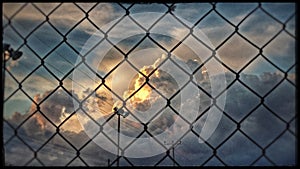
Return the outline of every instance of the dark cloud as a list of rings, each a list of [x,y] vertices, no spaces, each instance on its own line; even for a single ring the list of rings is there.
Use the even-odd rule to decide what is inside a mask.
[[[241,129],[256,142],[263,147],[270,143],[273,140],[285,129],[286,125],[280,120],[266,109],[261,107],[251,114],[241,125]],[[261,150],[245,136],[238,132],[227,141],[221,145],[217,152],[218,156],[228,165],[248,165],[261,155]],[[227,97],[226,101],[225,112],[238,121],[247,114],[248,114],[250,110],[260,103],[260,99],[242,85],[237,83],[227,90]],[[213,150],[203,144],[199,144],[196,136],[189,134],[182,140],[182,144],[178,146],[176,152],[177,161],[182,165],[200,165],[209,158]],[[294,86],[290,85],[287,81],[273,91],[275,93],[267,97],[267,106],[279,113],[281,117],[289,118],[296,114],[290,103],[295,101],[294,97],[287,98],[293,91]],[[287,131],[286,134],[275,142],[271,147],[267,149],[268,155],[277,165],[295,165],[295,153],[294,146],[289,146],[289,144],[294,145],[295,137]],[[220,143],[228,137],[236,128],[236,124],[230,119],[223,115],[223,116],[217,128],[211,137],[206,141],[214,147],[218,147]],[[260,76],[251,75],[251,80],[249,79],[246,84],[250,83],[259,86],[262,91],[267,90],[271,84],[281,78],[281,75],[270,73],[265,73]],[[205,115],[199,119],[199,123],[193,129],[199,134],[207,115]],[[269,161],[261,161],[259,165],[270,165]],[[212,165],[213,161],[208,164]]]
[[[239,32],[247,36],[248,40],[249,39],[256,44],[256,45],[261,46],[267,42],[270,39],[281,29],[281,25],[277,22],[269,17],[261,10],[256,10],[251,16],[247,18],[239,28]]]
[[[132,102],[132,104],[136,110],[145,112],[146,111],[151,107],[151,104],[149,100],[146,100],[142,102]]]
[[[262,96],[268,92],[273,87],[283,78],[283,75],[281,73],[273,72],[265,72],[259,75],[249,74],[241,74],[241,80],[249,86],[260,95]]]
[[[153,76],[150,77],[150,83],[154,85],[154,87],[168,98],[172,96],[179,88],[178,84],[172,76],[166,72],[161,70],[158,70],[159,74],[159,77]]]
[[[257,142],[263,146],[270,142],[285,126],[280,120],[265,109],[260,109],[243,121],[241,129]],[[227,165],[247,165],[254,161],[261,154],[261,150],[253,143],[240,133],[236,133],[218,149],[217,154]],[[212,150],[207,144],[199,144],[197,136],[191,132],[183,138],[181,144],[175,148],[176,160],[180,165],[200,165],[212,155]],[[76,151],[63,139],[57,134],[47,145],[38,152],[38,158],[46,165],[66,165],[72,158],[76,156]],[[33,116],[18,129],[18,136],[36,150],[52,136],[56,130],[47,122],[45,127],[43,128],[37,116]],[[296,163],[292,149],[289,145],[295,141],[295,137],[291,134],[287,133],[266,150],[268,155],[276,164],[283,165],[292,165]],[[81,150],[80,155],[85,162],[92,166],[99,165],[106,166],[109,158],[112,162],[117,156],[104,150],[92,141],[88,145]],[[16,137],[5,145],[7,162],[12,165],[24,165],[30,158],[33,153],[20,141]],[[237,85],[228,90],[229,97],[226,101],[226,111],[232,111],[238,105],[238,110],[249,109],[247,103],[257,99],[241,85]],[[208,141],[212,146],[216,147],[233,132],[236,127],[235,123],[228,118],[223,116],[216,130]],[[161,133],[173,123],[170,117],[175,118],[170,110],[165,112],[156,120],[151,122],[148,126],[148,131],[154,135]],[[87,142],[89,138],[84,131],[76,132],[65,130],[60,130],[60,133],[78,149]],[[122,117],[121,126],[122,133],[128,136],[135,137],[143,131],[144,126],[138,123],[134,123]],[[47,112],[51,108],[60,112],[63,106],[71,107],[71,104],[64,105],[62,101],[68,101],[68,96],[61,93],[58,93],[53,95],[45,105]],[[261,76],[251,76],[253,80],[247,83],[254,83],[265,84],[260,88],[268,87],[269,83],[279,78],[278,75],[266,73]],[[147,158],[129,158],[137,165],[152,165],[161,159],[164,153],[156,156]],[[286,97],[285,93],[288,93],[293,87],[286,82],[275,91],[275,96]],[[16,112],[8,121],[10,123],[19,123],[26,116]],[[274,96],[270,97],[267,102],[269,107],[278,107],[278,101]],[[116,129],[118,121],[114,118],[107,124]],[[286,105],[294,99],[282,99],[280,105]],[[290,111],[294,114],[294,110],[289,107],[282,106],[281,111]],[[194,131],[199,133],[202,126],[194,127]],[[200,120],[200,124],[204,123],[206,119],[204,115]],[[47,94],[42,94],[36,97],[37,101]],[[105,94],[97,99],[106,100]],[[268,165],[269,163],[261,161],[262,165]],[[29,111],[34,111],[34,104]],[[24,158],[24,154],[32,154],[25,156],[29,158]],[[8,129],[4,132],[13,132]],[[53,105],[61,105],[57,108]],[[231,113],[238,113],[236,110]],[[85,127],[89,127],[87,122]],[[207,100],[199,99],[205,102]],[[146,164],[143,162],[149,160]],[[58,115],[54,116],[58,119]],[[43,121],[47,121],[41,117]],[[239,148],[235,148],[238,144]],[[10,126],[6,125],[6,128]],[[107,118],[108,116],[102,117]]]
[[[62,90],[59,90],[53,94],[42,103],[40,107],[41,111],[52,121],[56,124],[60,123],[61,121],[61,119],[60,119],[63,113],[69,113],[69,114],[74,112],[75,108],[74,106],[72,97]],[[37,99],[40,100],[44,99],[45,97],[49,95],[50,91],[45,93],[44,94],[39,96]]]

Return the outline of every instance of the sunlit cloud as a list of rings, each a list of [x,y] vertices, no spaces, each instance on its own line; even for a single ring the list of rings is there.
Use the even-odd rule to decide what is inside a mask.
[[[198,72],[193,71],[214,53],[189,35],[171,54],[171,58],[167,59],[168,53],[146,39],[126,57],[112,46],[114,45],[126,53],[144,36],[145,32],[127,17],[107,34],[112,44],[105,40],[84,58],[86,62],[78,67],[61,81],[62,86],[56,89],[61,83],[45,69],[51,67],[49,63],[58,68],[62,67],[59,78],[63,78],[68,67],[55,57],[51,60],[45,59],[44,65],[23,81],[26,76],[24,65],[33,69],[40,64],[40,60],[31,60],[35,55],[27,53],[25,59],[7,62],[7,68],[22,83],[19,91],[5,103],[5,117],[4,136],[6,141],[15,133],[36,150],[51,138],[49,142],[37,152],[39,160],[45,161],[45,165],[65,165],[76,156],[76,150],[68,144],[63,136],[78,149],[88,141],[94,133],[86,132],[86,129],[94,128],[98,132],[101,128],[95,122],[101,123],[116,112],[114,108],[119,108],[129,113],[127,117],[121,119],[121,134],[134,138],[145,130],[143,123],[149,122],[147,131],[156,136],[164,132],[169,136],[160,141],[174,141],[184,131],[190,131],[190,124],[196,119],[190,112],[196,112],[202,116],[203,111],[211,106],[213,100],[199,89],[196,85],[188,83],[193,90],[189,91],[184,88],[168,103],[163,97],[169,98],[192,77],[186,74],[194,72],[195,81],[207,92],[211,93],[209,75],[217,77],[219,70],[215,68],[214,62],[207,62]],[[74,46],[83,54],[104,37],[87,19],[85,14],[73,4],[63,4],[49,16],[49,22],[64,34],[80,20],[85,19],[67,36],[67,42],[77,39]],[[259,95],[264,95],[278,82],[286,76],[260,57],[247,67],[238,78]],[[286,125],[266,110],[260,108],[242,123],[243,131],[254,135],[254,139],[265,146],[282,129],[286,129]],[[249,165],[261,151],[241,133],[236,133],[217,150],[218,156],[230,165]],[[216,51],[219,59],[236,72],[258,54],[258,50],[236,33]],[[241,24],[238,32],[260,47],[282,28],[262,12],[258,10]],[[285,71],[295,62],[295,38],[284,31],[262,50],[264,55]],[[156,24],[150,31],[150,37],[169,51],[190,32],[189,28],[172,19],[172,14]],[[181,139],[182,143],[176,149],[176,161],[184,165],[200,165],[214,153],[211,147],[204,144],[199,144],[195,134],[190,133]],[[295,99],[291,97],[295,86],[285,79],[273,92],[264,99],[264,104],[288,121],[294,118],[294,105]],[[244,86],[240,86],[243,90],[229,89],[230,99],[226,100],[225,112],[235,119],[237,112],[240,119],[249,112],[238,111],[249,109],[249,102],[261,102],[259,98]],[[102,30],[107,31],[125,11],[118,4],[100,3],[88,14],[88,18]],[[12,20],[12,25],[25,36],[37,25],[46,20],[31,4],[27,4]],[[205,25],[193,28],[193,36],[200,37],[194,29],[198,28],[208,37],[208,46],[213,49],[235,29],[226,23],[215,23],[215,20],[208,20]],[[285,149],[292,152],[294,148],[292,144],[295,139],[293,131],[289,129],[282,137],[267,149],[267,156],[285,165],[295,163],[292,155],[278,147],[279,142],[284,144]],[[25,154],[33,154],[24,143],[20,142],[18,137],[15,137],[5,145],[7,162],[16,165],[24,165],[28,157]],[[91,141],[80,152],[80,156],[91,165],[107,165],[108,158],[112,160],[116,157]],[[208,141],[214,148],[236,128],[236,123],[224,115],[219,126]],[[182,15],[193,23],[211,9],[212,4],[206,4],[203,11],[198,12],[196,6],[189,4],[178,6],[173,12],[179,16],[178,11],[191,11]],[[240,8],[228,15],[230,21],[236,24],[244,18],[253,7]],[[27,43],[42,59],[55,45],[41,47],[38,41],[32,42]],[[2,13],[9,18],[21,6],[5,3]],[[7,74],[5,93],[14,91],[20,86]],[[37,34],[48,40],[64,40],[54,32],[47,34],[49,27]],[[154,19],[149,15],[129,12],[136,20],[142,19],[148,27]],[[193,126],[193,132],[199,134],[207,117],[207,112]],[[116,116],[103,126],[111,133],[118,127]],[[35,4],[47,14],[59,4]],[[71,58],[69,66],[74,66],[81,61],[81,56],[75,57],[66,54],[62,56]],[[157,156],[141,159],[128,159],[144,165],[143,161],[158,161]],[[290,71],[287,78],[295,83],[296,75],[294,71]],[[105,76],[105,83],[84,65],[89,66],[103,78]],[[117,148],[106,137],[107,147]],[[213,158],[206,164],[217,164],[219,159]],[[28,102],[15,106],[19,99]],[[11,127],[18,127],[28,116],[32,116],[15,130]],[[15,34],[8,31],[9,25],[2,34]],[[94,5],[87,6],[81,5],[86,11]],[[240,144],[241,152],[233,147]],[[219,8],[220,4],[216,4],[216,10],[225,10]],[[164,110],[160,114],[155,115],[160,109]],[[165,108],[169,103],[173,108]],[[207,69],[206,66],[212,66],[212,70]],[[127,144],[126,140],[122,140],[123,145]],[[147,149],[138,150],[146,153]],[[52,73],[59,74],[51,68]],[[116,141],[115,134],[111,139]],[[69,35],[74,32],[83,34],[77,34]],[[58,130],[59,134],[52,137]],[[159,32],[165,35],[153,34]],[[65,52],[65,46],[60,49]],[[294,126],[291,121],[288,126]],[[134,64],[135,70],[129,63]],[[163,7],[156,10],[163,11]],[[177,113],[185,119],[179,118]],[[272,119],[265,123],[265,119]],[[280,149],[284,153],[277,153]],[[108,75],[113,68],[116,69]],[[27,98],[27,94],[33,101]],[[165,61],[164,65],[158,66]],[[279,113],[288,112],[284,115]],[[53,89],[57,90],[52,94]]]

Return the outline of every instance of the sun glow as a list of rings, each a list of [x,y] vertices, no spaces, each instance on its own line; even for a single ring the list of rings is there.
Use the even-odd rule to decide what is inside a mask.
[[[150,86],[146,85],[144,85],[133,97],[133,99],[134,101],[143,102],[147,100],[147,98],[148,100],[151,94],[151,90],[152,90]],[[142,86],[145,81],[146,80],[140,81],[142,80],[139,80],[144,78],[143,75],[139,74],[139,76],[135,81],[134,87],[134,91],[136,91]],[[146,71],[142,69],[141,72],[147,76],[147,72]]]
[[[156,77],[156,78],[160,77],[160,72],[157,70],[155,70],[158,67],[159,63],[166,58],[166,54],[162,54],[162,57],[157,60],[156,60],[154,64],[148,66],[144,66],[144,67],[140,69],[141,74],[138,74],[138,76],[134,81],[133,86],[134,88],[130,90],[124,92],[124,96],[123,94],[124,99],[128,98],[132,93],[136,92],[130,99],[131,102],[140,103],[144,103],[149,102],[151,98],[150,97],[152,93],[152,88],[147,84],[145,84],[146,80],[145,76],[149,77],[150,73],[154,70],[153,74],[151,74],[151,77]]]

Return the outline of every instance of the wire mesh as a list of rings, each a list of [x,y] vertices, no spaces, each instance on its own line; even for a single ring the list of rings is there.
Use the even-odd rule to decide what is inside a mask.
[[[120,155],[116,156],[109,153],[108,163],[105,158],[100,162],[87,160],[89,156],[89,151],[85,151],[93,141],[96,136],[101,133],[113,144],[117,146],[117,140],[108,136],[101,130],[117,117],[113,113],[103,124],[99,124],[82,105],[88,102],[98,89],[104,88],[124,102],[128,101],[146,85],[156,92],[165,99],[169,108],[182,120],[192,126],[190,122],[171,105],[172,99],[190,82],[194,84],[211,99],[214,100],[213,104],[206,108],[196,121],[200,119],[213,106],[220,110],[224,116],[231,124],[232,130],[218,144],[207,141],[204,144],[211,153],[206,159],[196,164],[183,162],[186,157],[176,150],[176,146],[180,147],[179,141],[175,146],[168,146],[161,140],[155,140],[158,144],[165,148],[166,152],[154,158],[155,163],[149,165],[165,165],[165,162],[169,161],[168,165],[180,166],[185,165],[214,165],[213,161],[219,165],[231,165],[232,161],[223,159],[224,144],[229,144],[237,137],[246,138],[247,144],[252,144],[259,154],[247,165],[254,165],[263,160],[270,165],[278,165],[278,161],[267,155],[268,150],[287,133],[296,140],[296,132],[291,127],[297,119],[296,113],[292,112],[292,118],[286,118],[284,114],[277,113],[266,101],[281,85],[286,84],[296,88],[295,82],[289,78],[296,65],[296,61],[286,68],[282,68],[278,63],[266,56],[265,50],[283,34],[296,41],[296,35],[288,27],[289,23],[296,17],[295,11],[284,20],[273,14],[261,3],[253,3],[254,7],[237,21],[229,19],[222,14],[219,3],[209,3],[207,10],[197,16],[193,25],[188,25],[177,16],[178,4],[159,4],[166,8],[164,14],[147,29],[133,17],[131,12],[138,3],[127,4],[115,3],[123,15],[107,30],[102,30],[93,14],[102,3],[92,3],[85,5],[78,3],[63,3],[53,4],[49,8],[37,3],[11,4],[7,3],[3,5],[3,9],[9,5],[13,6],[10,11],[2,14],[4,22],[2,28],[5,35],[3,40],[12,44],[16,50],[26,50],[30,52],[36,64],[33,68],[19,62],[27,71],[23,77],[16,77],[15,73],[7,64],[2,70],[6,78],[10,78],[11,83],[15,83],[16,88],[10,92],[5,94],[3,101],[4,106],[17,95],[22,95],[32,103],[30,113],[14,125],[6,116],[3,120],[5,133],[9,129],[12,134],[3,140],[5,163],[7,165],[12,165],[7,159],[15,157],[6,152],[13,154],[18,151],[6,150],[17,140],[27,152],[32,152],[24,160],[23,164],[17,162],[13,165],[39,165],[45,166],[50,165],[83,165],[88,166],[93,165],[106,166],[127,165],[132,166],[136,165],[133,159],[123,156],[127,149],[135,140],[125,147],[121,148]],[[104,82],[123,63],[127,63],[147,80],[164,62],[148,74],[142,73],[127,56],[148,37],[152,42],[168,54],[167,58],[181,70],[190,76],[197,72],[212,59],[216,59],[234,78],[215,98],[202,86],[198,85],[190,79],[169,98],[159,91],[148,80],[125,100],[124,100]],[[151,36],[150,30],[163,20],[168,13],[184,27],[191,30],[205,22],[212,15],[218,17],[223,22],[233,31],[227,33],[221,40],[217,41],[215,49],[209,48],[211,54],[206,60],[194,70],[193,74],[189,73],[171,58],[171,53],[180,47],[182,41],[191,36],[196,38],[201,44],[206,45],[191,31],[170,50]],[[81,39],[80,35],[71,36],[78,26],[90,24],[90,28],[101,32],[103,39],[98,42],[95,47],[104,41],[108,42],[115,50],[123,55],[121,61],[112,67],[105,76],[98,74],[85,60],[94,47],[90,49],[84,54],[72,43],[72,39]],[[223,110],[216,104],[216,100],[225,92],[233,88],[235,83],[239,83],[242,88],[259,99],[259,103],[245,111],[245,115],[238,118],[227,110]],[[245,73],[257,60],[262,61],[271,66],[284,77],[280,79],[264,93],[249,85],[249,81],[244,81]],[[258,52],[243,65],[236,68],[215,56],[216,52],[222,52],[222,48],[226,45],[232,45],[230,41],[236,37],[240,38],[249,46]],[[123,21],[128,16],[135,25],[145,32],[143,37],[127,51],[116,45],[110,40],[110,31]],[[75,143],[62,132],[62,127],[71,124],[70,122],[80,110],[85,115],[99,127],[99,131],[92,137]],[[255,134],[248,131],[245,121],[254,117],[262,109],[265,116],[286,126],[278,130],[279,132],[266,143]],[[267,40],[253,39],[242,30],[247,21],[258,12],[263,13],[266,17],[280,26]],[[87,87],[72,79],[71,74],[83,64],[93,74],[100,83],[94,90],[87,91],[84,99],[78,99],[66,85],[69,80],[84,89]],[[55,96],[60,96],[62,92],[66,101],[70,98],[77,100],[78,106],[69,115],[60,121],[55,120],[54,116],[46,112],[45,104]],[[35,140],[30,143],[26,137],[22,128],[35,117],[42,118],[50,129],[45,140]],[[36,74],[42,74],[41,69],[46,72],[47,77],[40,76],[45,83],[53,89],[38,100],[28,93],[27,81],[33,81],[29,79]],[[24,13],[29,10],[42,18],[38,24],[24,24],[22,29],[15,25],[15,19]],[[80,18],[75,18],[68,20],[68,28],[62,27],[60,23],[52,19],[61,13],[65,15],[63,5],[67,7],[72,6],[73,10],[80,14]],[[53,154],[52,158],[64,158],[64,164],[55,164],[44,159],[42,154],[47,154],[47,150],[59,146],[63,153]],[[45,26],[57,36],[46,42],[40,38],[37,32]],[[75,65],[72,56],[65,57],[58,53],[62,44],[74,54],[83,60]],[[144,123],[135,117],[143,127],[136,139],[141,138],[144,133],[154,137],[149,125]],[[192,128],[181,136],[180,140],[191,134],[199,138],[198,129]],[[55,139],[63,140],[64,145],[56,145],[50,142]],[[34,38],[41,44],[37,48],[29,42]],[[55,65],[50,62],[54,59],[61,59],[62,65]],[[163,107],[153,116],[152,120],[161,113]],[[82,72],[85,76],[92,78],[86,72]],[[108,7],[103,12],[110,12]],[[65,159],[65,154],[72,156]],[[99,12],[97,16],[106,14]],[[11,87],[4,84],[5,89]],[[126,126],[126,121],[121,123]],[[7,41],[6,37],[12,39]],[[55,110],[54,106],[49,108]],[[272,76],[266,73],[265,76]],[[41,32],[46,34],[49,32]]]

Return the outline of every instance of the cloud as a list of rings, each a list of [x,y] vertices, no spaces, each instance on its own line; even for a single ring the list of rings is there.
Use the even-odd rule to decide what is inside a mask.
[[[252,162],[255,156],[260,156],[260,150],[254,147],[250,141],[245,141],[246,137],[239,134],[232,138],[219,148],[217,152],[220,158],[230,165],[246,165]],[[212,155],[212,151],[207,145],[198,143],[198,138],[193,133],[189,133],[175,149],[176,156],[176,160],[181,165],[200,165]],[[64,165],[70,161],[76,154],[75,150],[71,147],[62,139],[57,134],[56,138],[49,142],[47,146],[38,153],[41,161],[46,165]],[[55,128],[47,126],[44,129],[39,122],[37,117],[34,116],[24,124],[18,131],[18,135],[23,139],[31,146],[37,149],[55,132]],[[266,128],[271,126],[279,120],[275,118],[268,118],[267,124],[265,120],[266,112],[263,111],[247,118],[242,128],[246,133],[252,132],[251,137],[256,140],[260,140],[260,143],[267,142],[271,137],[265,137],[259,138],[266,130]],[[88,146],[81,151],[81,157],[90,165],[107,165],[107,158],[113,160],[115,156],[99,147],[95,143],[91,142]],[[22,153],[29,151],[23,144],[14,139],[11,143],[5,145],[6,151],[7,163],[14,165],[21,165],[26,163],[28,159],[21,157]],[[232,132],[237,126],[227,118],[223,116],[221,121],[215,132],[208,142],[214,146],[216,146]],[[70,130],[63,129],[62,125],[61,134],[66,137],[69,141],[77,147],[81,146],[89,139],[84,131],[77,132]],[[148,129],[152,134],[157,135],[166,129],[172,122],[167,114],[163,114],[158,120],[150,123]],[[122,119],[122,133],[128,136],[136,136],[143,130],[143,126],[131,122],[126,118]],[[227,106],[236,107],[236,105],[242,106],[239,109],[247,109],[244,103],[250,101],[243,99],[227,99],[227,102],[233,102],[233,104],[226,104]],[[277,163],[282,165],[289,164],[294,164],[293,160],[293,155],[281,149],[281,155],[288,153],[288,157]],[[244,90],[231,91],[232,98],[243,98],[250,93]],[[278,156],[274,150],[278,150],[277,143],[268,150],[268,157],[276,160]],[[15,113],[8,121],[11,123],[18,123],[22,118],[20,113]],[[58,104],[65,97],[60,94],[56,94],[57,100],[54,98],[49,102],[44,102],[50,104]],[[269,81],[273,81],[276,76],[262,76],[262,86]],[[280,143],[285,145],[293,141],[294,137],[283,137]],[[268,106],[276,108],[277,103],[272,96],[268,101]],[[179,122],[178,126],[168,131],[176,133],[180,131],[179,129],[184,122]],[[279,95],[286,93],[289,88],[285,87],[277,91]],[[107,125],[116,128],[116,120],[112,119]],[[271,136],[278,131],[272,127],[267,135]],[[292,100],[288,99],[283,99],[280,104],[285,105]],[[133,159],[138,164],[147,158]],[[233,149],[232,147],[237,144],[241,146],[241,149]],[[42,99],[44,94],[35,97],[35,100]],[[201,125],[193,129],[199,132],[201,128]],[[285,106],[279,111],[288,111]],[[148,159],[159,158],[160,155],[152,157]],[[67,126],[74,125],[72,120]],[[253,156],[249,156],[246,152],[251,152]],[[20,160],[18,164],[12,158]],[[108,100],[104,95],[101,100]],[[30,111],[34,110],[34,103]],[[187,104],[194,100],[186,101]],[[205,118],[201,118],[202,122],[204,122]],[[11,130],[3,130],[8,133]],[[60,111],[59,108],[53,108]],[[231,152],[229,155],[227,150]],[[229,107],[228,111],[232,110]],[[50,105],[46,107],[52,107]]]
[[[58,91],[52,94],[48,97],[48,95],[52,92],[50,91],[46,91],[45,93],[41,94],[37,94],[34,98],[35,103],[32,103],[30,108],[29,109],[27,113],[22,114],[18,112],[15,112],[8,120],[14,124],[19,124],[20,120],[24,120],[27,117],[33,113],[36,113],[29,119],[33,122],[27,123],[24,126],[28,128],[27,132],[29,133],[33,130],[39,130],[39,128],[43,129],[47,129],[47,127],[51,126],[53,127],[46,119],[43,115],[38,112],[36,112],[37,108],[36,102],[37,103],[39,103],[43,100],[46,99],[40,106],[40,111],[55,124],[57,125],[61,123],[69,114],[73,113],[77,105],[74,106],[73,99],[65,92],[60,89]],[[78,97],[76,94],[72,96],[76,98]]]
[[[260,95],[262,96],[264,95],[270,90],[283,78],[284,78],[282,73],[280,72],[263,72],[263,73],[258,76],[259,75],[247,74],[241,74],[241,80],[249,86]]]
[[[81,19],[85,17],[85,14],[76,6],[72,3],[64,3],[58,7],[49,17],[50,18],[50,22],[57,26],[63,29],[70,27],[70,25],[73,25]],[[94,22],[100,27],[105,24],[109,22],[113,19],[121,16],[120,12],[116,11],[117,7],[116,5],[107,3],[100,3],[95,7],[93,11],[89,13],[89,18]],[[16,17],[14,17],[14,24],[21,26],[19,23],[28,22],[35,24],[40,23],[47,19],[36,9],[31,4],[27,4],[24,9],[20,11]],[[51,12],[46,10],[52,10],[60,4],[54,3],[41,4],[37,3],[36,5],[44,12]],[[11,10],[16,7],[14,5],[4,4],[6,7],[3,14],[10,16],[8,12]],[[90,34],[95,32],[89,29],[91,25],[87,24],[82,27],[87,29],[80,30],[86,32]],[[87,23],[86,21],[82,24]]]
[[[31,147],[36,150],[52,136],[56,131],[55,127],[47,121],[45,117],[38,112],[37,112],[32,116],[18,129],[18,136],[24,140]],[[76,155],[76,151],[58,135],[57,135],[52,139],[38,152],[40,160],[47,166],[65,165]],[[49,119],[58,124],[63,120],[62,117],[66,114],[71,113],[74,109],[72,100],[60,90],[59,90],[41,104],[40,109]],[[78,148],[84,144],[89,138],[83,130],[75,114],[66,123],[61,126],[59,131],[61,135],[68,139],[72,144]],[[24,165],[29,159],[21,157],[29,151],[24,145],[13,140],[8,144],[6,146],[6,156],[8,159],[6,162],[11,165]],[[88,153],[83,150],[82,157],[93,159],[96,157],[101,158],[106,162],[106,157],[109,156],[107,152],[95,145],[90,144],[88,147],[92,149]],[[36,105],[34,103],[26,114],[21,114],[16,112],[6,120],[14,126],[21,123],[22,121],[36,110]],[[34,99],[37,102],[47,97],[50,91],[36,96]],[[95,159],[92,163],[99,163]],[[15,157],[13,161],[11,157]],[[9,129],[4,131],[9,132]]]
[[[216,5],[218,12],[219,12],[230,21],[234,24],[237,25],[244,17],[258,5],[257,3],[217,3]]]
[[[260,10],[258,10],[255,12],[248,18],[242,23],[239,29],[239,32],[244,35],[248,38],[254,43],[260,47],[262,46],[274,36],[281,28],[281,24],[272,19],[263,12]]]
[[[245,137],[238,135],[223,144],[216,154],[230,165],[244,165],[249,164],[254,157],[258,156],[262,153],[256,150],[251,144],[249,140],[245,142]],[[17,135],[36,150],[47,141],[57,130],[38,112],[26,122],[18,129]],[[204,144],[199,145],[198,139],[193,133],[189,133],[175,149],[176,159],[181,165],[198,165],[205,161],[212,154],[212,150]],[[65,165],[76,155],[76,151],[57,134],[44,148],[38,152],[38,158],[46,165]],[[249,117],[245,121],[243,130],[252,133],[254,139],[259,140],[260,143],[267,142],[273,134],[278,132],[276,125],[278,120],[276,118],[269,118],[267,111],[262,111]],[[67,116],[74,111],[74,106],[71,97],[59,90],[40,105],[40,109],[44,113],[54,122],[58,124]],[[113,101],[108,91],[104,90],[99,90],[96,95],[91,97],[83,104],[87,113],[97,120],[100,118],[107,118],[112,112],[111,110]],[[92,123],[89,124],[87,116],[80,124],[75,115],[61,127],[59,132],[69,140],[75,147],[79,147],[86,143],[89,138],[86,133],[82,130],[82,124],[86,127],[92,127]],[[6,155],[7,162],[13,165],[24,165],[34,154],[16,137],[5,145]],[[113,160],[116,156],[104,150],[92,141],[86,147],[81,150],[80,155],[89,165],[107,165],[107,158]],[[289,147],[295,138],[294,136],[284,137],[277,143],[271,146],[273,150],[280,150],[280,153],[272,152],[267,149],[268,157],[274,158],[277,163],[280,158],[280,164],[295,164],[294,157],[288,152],[293,148],[287,149],[280,149],[280,147]],[[245,80],[247,84],[259,91],[265,91],[277,81],[283,77],[276,73],[266,73],[259,76],[254,75]],[[169,72],[165,71],[157,71],[158,76],[153,76],[151,83],[159,90],[169,95],[178,89]],[[164,131],[173,124],[175,120],[174,113],[168,109],[160,116],[149,124],[148,129],[153,135],[157,135]],[[216,146],[232,132],[237,126],[223,115],[222,120],[214,134],[208,142]],[[37,102],[45,98],[50,91],[42,77],[35,76],[31,76],[32,78],[28,84],[32,85],[30,90],[35,91],[34,100]],[[238,90],[231,93],[233,99],[227,99],[228,111],[238,108],[241,110],[250,109],[246,106],[249,101],[245,95],[250,94],[242,90]],[[143,130],[143,125],[129,121],[130,114],[128,118],[122,119],[122,132],[129,136],[135,136]],[[277,100],[272,97],[265,103],[281,112],[295,112],[289,105],[294,100],[291,96],[289,99],[281,99],[279,105]],[[32,104],[27,113],[23,114],[16,112],[7,121],[15,126],[36,110],[36,105]],[[241,51],[247,51],[247,47],[239,46],[240,40],[233,40],[232,45],[237,46],[239,50],[227,47],[225,51],[231,51],[223,55],[230,62],[230,58],[232,53],[238,53]],[[192,110],[191,106],[197,99],[187,99],[175,102],[172,106],[179,107],[182,103],[187,109],[181,112],[183,116]],[[181,121],[177,121],[178,125],[168,130],[169,134],[176,134],[182,131],[186,125],[182,119]],[[135,164],[141,164],[148,159],[157,162],[165,154],[161,154],[154,157],[137,159]],[[200,94],[200,109],[205,109],[205,105],[209,106],[210,100]],[[286,93],[292,89],[285,87],[279,90],[275,96],[286,97]],[[190,58],[183,61],[189,62],[188,67],[193,68],[198,67],[197,63],[191,61],[195,58]],[[243,59],[239,60],[240,56],[236,55],[232,60],[236,60],[238,64],[232,63],[231,66],[236,67],[243,62]],[[107,124],[109,128],[116,128],[117,124],[114,118]],[[196,132],[199,132],[206,118],[201,118]],[[99,108],[104,109],[107,114],[101,116],[97,110]],[[144,110],[148,109],[148,105],[139,104],[134,106],[145,106],[137,109]],[[85,88],[83,93],[85,96],[94,90]],[[154,67],[148,66],[144,70],[149,73]],[[83,98],[82,93],[77,93],[79,98]],[[6,130],[5,128],[4,132],[12,132],[13,136],[13,130]],[[147,151],[145,148],[136,151]],[[105,9],[106,10],[111,10],[108,5]],[[66,12],[74,12],[66,8]],[[144,81],[140,78],[139,85]],[[271,31],[271,27],[264,31]],[[109,20],[104,18],[103,23]],[[71,22],[72,18],[66,22]],[[241,148],[236,148],[237,144]],[[280,129],[282,125],[278,125]]]
[[[248,62],[255,56],[257,55],[258,51],[258,50],[253,47],[247,42],[240,37],[236,35],[235,35],[229,39],[221,48],[217,51],[219,56],[226,65],[227,65],[234,70],[238,71]]]

